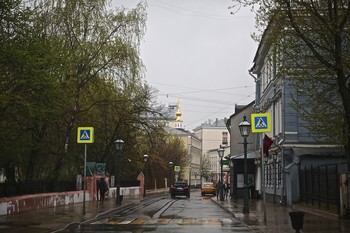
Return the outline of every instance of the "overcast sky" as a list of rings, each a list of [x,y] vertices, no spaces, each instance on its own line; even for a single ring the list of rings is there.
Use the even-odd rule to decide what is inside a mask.
[[[232,0],[147,0],[148,5],[147,12],[147,31],[141,47],[141,57],[147,68],[146,79],[149,84],[159,90],[158,101],[165,104],[175,103],[180,99],[184,125],[187,130],[191,130],[207,120],[228,117],[233,114],[235,104],[247,104],[254,100],[255,84],[253,79],[247,71],[253,66],[252,62],[258,45],[250,36],[255,30],[254,25],[254,16],[249,9],[243,8],[233,16],[228,8],[232,4]],[[141,0],[112,0],[113,4],[118,6],[122,5],[127,8],[134,8]]]

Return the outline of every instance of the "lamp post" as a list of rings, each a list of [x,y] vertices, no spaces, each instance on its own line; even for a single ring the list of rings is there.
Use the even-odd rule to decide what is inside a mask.
[[[243,146],[244,144],[244,200],[243,213],[249,213],[249,205],[248,201],[249,197],[248,176],[247,163],[247,137],[249,136],[251,127],[250,123],[246,120],[246,116],[244,114],[243,119],[243,121],[239,124],[239,128],[241,135],[244,139]]]
[[[124,143],[124,141],[120,139],[119,139],[115,141],[117,152],[117,167],[118,165],[117,172],[117,191],[116,200],[116,204],[121,204],[120,189],[120,172],[121,168],[120,163],[120,158],[122,154],[122,150]]]
[[[144,166],[144,188],[143,197],[146,197],[146,174],[145,176],[146,170],[146,164],[148,157],[148,156],[146,153],[144,156],[143,154]]]
[[[224,201],[224,197],[223,190],[224,186],[223,179],[223,160],[224,150],[223,148],[219,148],[218,150],[218,154],[220,158],[220,164],[221,168],[220,177],[221,184],[220,191],[220,201]]]
[[[169,169],[169,188],[172,184],[172,174],[173,162],[170,161],[168,165]]]
[[[230,158],[229,160],[230,174],[230,196],[232,200],[233,198],[234,194],[233,196],[234,180],[234,164],[233,159]]]

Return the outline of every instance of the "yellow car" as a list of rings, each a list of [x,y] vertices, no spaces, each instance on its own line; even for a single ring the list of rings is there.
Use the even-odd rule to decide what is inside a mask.
[[[216,189],[213,183],[211,182],[206,182],[202,184],[201,191],[201,195],[203,196],[207,194],[211,194],[215,196],[216,194]]]

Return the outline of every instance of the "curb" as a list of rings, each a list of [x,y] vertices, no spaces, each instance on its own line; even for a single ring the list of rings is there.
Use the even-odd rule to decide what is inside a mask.
[[[228,208],[222,205],[217,201],[216,201],[212,198],[211,197],[211,201],[215,203],[217,205],[223,209],[228,213],[235,218],[236,218],[235,214],[233,213],[235,212],[233,212]]]
[[[233,211],[232,211],[228,208],[223,205],[222,205],[217,201],[215,201],[212,197],[211,200],[213,202],[224,210],[233,217],[237,219],[238,220],[235,215]],[[258,229],[253,228],[247,224],[240,220],[238,221],[244,226],[253,231],[255,231]]]

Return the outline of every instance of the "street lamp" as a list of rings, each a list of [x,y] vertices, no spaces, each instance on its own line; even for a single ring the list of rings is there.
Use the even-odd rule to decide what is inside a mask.
[[[244,200],[243,213],[249,213],[249,205],[248,201],[249,197],[248,177],[247,162],[247,137],[249,136],[251,127],[250,123],[246,120],[246,116],[244,114],[243,119],[243,121],[239,124],[239,128],[241,135],[244,139],[243,146],[244,144],[244,190]]]
[[[234,164],[233,159],[229,158],[230,175],[230,196],[232,200],[233,198],[234,194],[233,196],[234,180]]]
[[[149,156],[146,154],[144,156],[143,154],[144,166],[144,188],[143,197],[146,197],[146,174],[145,176],[146,170],[146,163]]]
[[[117,163],[118,167],[117,172],[117,191],[116,200],[116,204],[121,204],[120,189],[120,172],[121,168],[120,163],[120,158],[122,154],[122,150],[124,143],[124,141],[120,139],[119,139],[115,141],[117,152]]]
[[[171,186],[172,182],[172,174],[173,162],[170,161],[168,165],[169,169],[169,188]]]
[[[224,201],[223,186],[224,188],[223,179],[223,162],[224,150],[223,148],[219,148],[218,150],[218,154],[220,158],[221,169],[220,178],[221,182],[220,195],[220,201]]]

